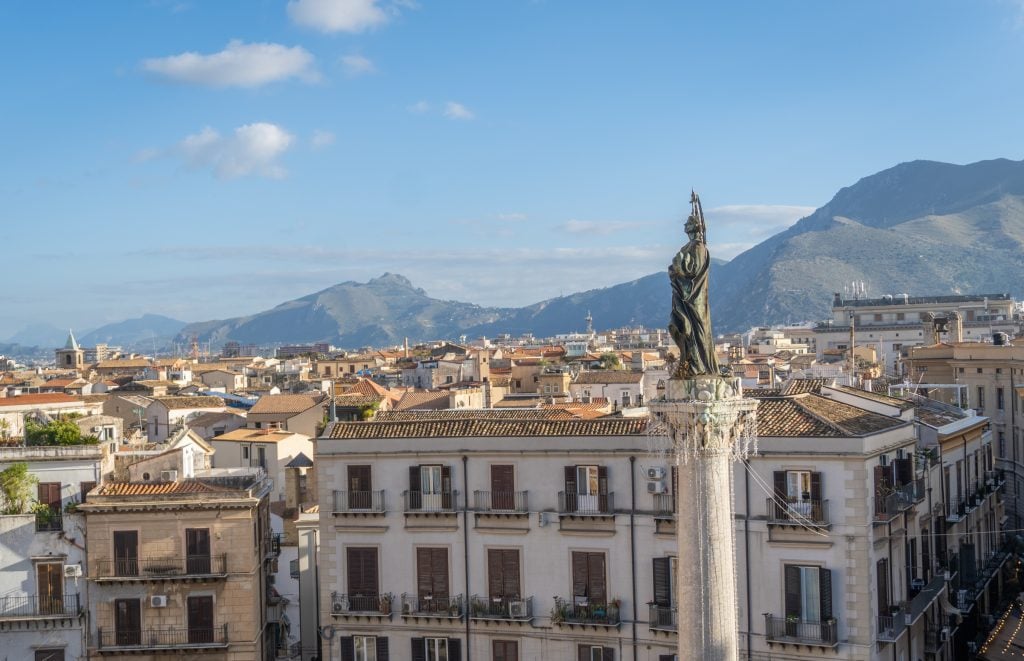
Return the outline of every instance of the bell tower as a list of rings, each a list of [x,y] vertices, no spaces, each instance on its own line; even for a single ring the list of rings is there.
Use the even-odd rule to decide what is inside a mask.
[[[71,330],[69,328],[69,335],[64,347],[56,350],[56,365],[58,369],[72,369],[80,372],[84,366],[84,350],[80,347]]]

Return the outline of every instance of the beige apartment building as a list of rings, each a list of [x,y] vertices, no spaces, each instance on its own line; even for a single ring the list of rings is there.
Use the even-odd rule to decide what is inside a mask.
[[[80,508],[85,514],[86,535],[89,540],[87,578],[89,584],[90,654],[99,658],[126,656],[145,659],[194,658],[246,661],[273,659],[278,641],[276,623],[268,621],[269,580],[278,547],[269,522],[270,481],[262,470],[203,471],[191,478],[163,474],[161,480],[105,483],[94,489]]]

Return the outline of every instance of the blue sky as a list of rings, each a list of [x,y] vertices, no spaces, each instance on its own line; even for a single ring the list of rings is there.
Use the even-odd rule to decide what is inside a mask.
[[[692,3],[670,2],[275,0],[166,0],[76,3],[14,0],[0,3],[0,154],[0,238],[6,269],[0,296],[0,339],[35,321],[82,328],[154,311],[191,322],[253,312],[342,281],[399,272],[434,296],[497,305],[515,305],[632,279],[662,269],[681,242],[690,186],[702,193],[714,254],[727,259],[828,201],[839,188],[899,162],[922,158],[961,163],[996,157],[1020,158],[1024,123],[1024,4],[1018,0]]]

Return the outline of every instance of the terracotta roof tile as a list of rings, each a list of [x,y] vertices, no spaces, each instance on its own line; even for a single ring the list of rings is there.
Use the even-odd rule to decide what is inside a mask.
[[[27,406],[49,404],[82,404],[85,402],[79,397],[75,397],[62,393],[40,393],[21,395],[12,397],[0,398],[0,407]]]
[[[579,374],[574,382],[576,384],[617,384],[640,383],[643,378],[643,373],[624,370],[604,370],[600,371],[586,371]]]
[[[113,482],[101,485],[94,493],[99,496],[140,496],[209,493],[221,493],[229,490],[212,486],[198,481],[186,480],[173,482],[149,482],[145,483]]]
[[[300,413],[317,405],[318,401],[315,396],[303,394],[269,394],[261,397],[249,412],[253,414],[277,414]]]
[[[757,418],[758,436],[765,437],[855,437],[876,433],[907,424],[901,419],[878,414],[811,393],[780,397],[762,396],[755,389],[746,393],[758,399]]]
[[[411,391],[406,393],[396,405],[395,410],[430,409],[442,409],[448,407],[449,397],[449,393],[442,391]]]
[[[96,364],[97,369],[134,369],[148,367],[152,365],[148,359],[115,359],[117,360],[102,361]]]
[[[856,396],[886,404],[903,410],[907,410],[914,407],[914,404],[906,400],[889,396],[884,394],[846,386],[837,385],[832,387],[833,389]]]
[[[213,408],[224,407],[226,406],[225,400],[214,396],[168,396],[164,397],[153,397],[153,401],[162,403],[169,409]]]
[[[328,430],[328,438],[335,439],[435,438],[476,437],[495,437],[500,438],[521,437],[590,436],[614,436],[643,434],[648,420],[641,418],[615,418],[594,420],[447,420],[396,422],[337,422]]]
[[[785,383],[781,390],[783,395],[794,395],[808,392],[815,393],[819,393],[822,387],[827,385],[828,380],[821,378],[810,378],[808,379],[792,379]]]
[[[565,411],[553,409],[445,409],[433,411],[393,411],[381,412],[376,416],[375,421],[391,422],[404,421],[452,420],[537,420],[572,419],[572,415]]]

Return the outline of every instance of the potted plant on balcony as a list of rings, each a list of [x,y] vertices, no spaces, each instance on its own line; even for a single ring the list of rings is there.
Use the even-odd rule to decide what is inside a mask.
[[[786,636],[791,637],[796,637],[800,620],[800,616],[793,614],[788,614],[785,619],[785,628]]]
[[[552,623],[556,624],[564,622],[568,614],[568,604],[563,600],[555,596],[555,605],[552,609],[550,615]]]
[[[392,604],[394,597],[393,593],[388,592],[379,596],[379,612],[383,615],[389,615],[391,612]]]

